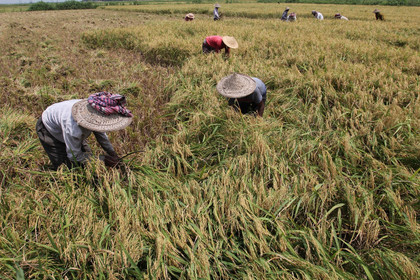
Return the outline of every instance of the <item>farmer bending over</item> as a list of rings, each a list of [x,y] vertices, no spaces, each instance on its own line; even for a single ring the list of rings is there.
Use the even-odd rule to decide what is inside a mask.
[[[234,37],[226,36],[221,36],[213,35],[215,36],[210,36],[206,37],[202,45],[202,49],[203,53],[209,53],[214,52],[219,53],[221,49],[225,49],[225,54],[229,55],[230,53],[230,48],[238,48],[238,44],[235,38]]]
[[[376,9],[372,12],[375,13],[376,20],[384,20],[384,16],[381,14],[379,10]]]
[[[335,15],[335,19],[347,20],[348,22],[348,18],[344,16],[343,17],[340,13],[336,13]]]
[[[122,129],[129,125],[132,120],[132,115],[130,111],[123,106],[126,104],[125,97],[117,94],[112,94],[105,92],[101,92],[90,95],[88,99],[77,99],[65,101],[51,105],[43,112],[36,125],[36,129],[39,139],[52,163],[54,171],[63,163],[70,168],[74,166],[83,166],[91,155],[91,150],[86,141],[87,137],[93,132],[97,141],[107,154],[104,158],[105,165],[111,167],[117,166],[120,161],[118,156],[108,138],[105,132],[114,131]]]
[[[195,17],[193,13],[188,13],[184,18],[185,21],[190,21],[194,20]]]
[[[265,85],[260,79],[237,73],[235,73],[221,79],[218,83],[216,87],[218,92],[222,95],[228,98],[228,104],[233,107],[238,111],[240,110],[242,114],[252,113],[253,114],[257,113],[261,117],[263,116],[265,105],[267,91]]]
[[[287,21],[288,19],[288,12],[290,8],[288,7],[287,6],[283,13],[281,19],[283,21]]]
[[[322,14],[321,13],[314,10],[313,9],[312,13],[315,18],[319,20],[323,20],[324,18]]]
[[[296,13],[294,12],[292,12],[288,17],[287,21],[292,22],[292,21],[296,21],[297,20]]]

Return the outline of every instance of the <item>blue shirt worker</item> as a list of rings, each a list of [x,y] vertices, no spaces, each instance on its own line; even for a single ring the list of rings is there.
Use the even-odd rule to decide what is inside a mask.
[[[130,111],[124,107],[125,101],[125,97],[120,95],[112,94],[105,92],[93,94],[87,99],[75,99],[53,104],[43,112],[36,125],[36,130],[41,143],[51,161],[53,170],[57,170],[60,165],[65,164],[70,168],[76,166],[83,166],[91,155],[91,150],[86,141],[89,135],[93,133],[97,141],[106,153],[104,160],[106,166],[113,167],[117,166],[120,160],[105,132],[114,131],[122,129],[129,125],[132,120],[132,115]]]
[[[281,19],[283,21],[287,21],[288,19],[288,13],[290,9],[291,8],[287,7],[286,8],[283,13]]]
[[[258,114],[258,116],[262,117],[264,112],[267,92],[266,86],[260,79],[242,74],[235,73],[221,79],[216,86],[218,92],[225,97],[228,98],[228,104],[233,107],[238,111],[240,110],[242,114]]]

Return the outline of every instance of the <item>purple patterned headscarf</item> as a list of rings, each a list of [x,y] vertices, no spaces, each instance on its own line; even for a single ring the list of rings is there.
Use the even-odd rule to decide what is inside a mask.
[[[88,103],[96,110],[106,115],[115,114],[119,113],[120,114],[127,117],[131,117],[133,116],[130,110],[126,109],[124,106],[126,102],[125,96],[117,94],[113,94],[103,91],[105,92],[100,92],[93,94],[88,97]]]

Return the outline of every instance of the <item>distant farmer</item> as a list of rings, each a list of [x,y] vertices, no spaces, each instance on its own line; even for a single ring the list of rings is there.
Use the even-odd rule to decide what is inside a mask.
[[[228,104],[233,107],[238,111],[240,110],[243,114],[257,114],[261,117],[263,116],[265,105],[267,91],[264,83],[260,79],[237,73],[235,73],[221,79],[216,86],[218,92],[223,96],[228,98]]]
[[[223,36],[212,35],[214,36],[209,36],[205,38],[202,45],[202,49],[203,53],[209,53],[214,52],[219,53],[221,49],[225,49],[225,54],[229,55],[230,53],[230,48],[234,48],[234,49],[238,48],[238,44],[235,38],[234,37],[226,36],[221,37]]]
[[[340,13],[336,13],[335,15],[335,19],[347,20],[348,22],[348,18],[344,16],[343,17]]]
[[[282,15],[281,20],[283,21],[287,21],[288,19],[288,12],[290,8],[288,7],[286,7]]]
[[[287,21],[292,22],[297,20],[297,17],[295,12],[292,12],[288,17]]]
[[[193,13],[188,13],[184,18],[185,21],[190,21],[194,20],[195,17]]]
[[[214,17],[214,21],[219,20],[220,20],[220,15],[218,10],[221,6],[221,5],[217,3],[214,5],[214,9],[213,13]]]
[[[312,13],[315,18],[319,20],[323,20],[324,18],[322,14],[321,13],[314,10],[313,9]]]
[[[375,13],[376,20],[384,20],[384,16],[381,14],[379,10],[376,9],[372,12]]]
[[[101,92],[90,95],[88,99],[77,99],[65,101],[51,105],[43,112],[36,125],[36,130],[42,145],[51,161],[54,171],[63,163],[70,168],[76,166],[83,166],[88,160],[91,155],[91,150],[86,141],[87,137],[93,132],[97,141],[107,154],[104,158],[104,162],[106,166],[113,167],[117,166],[120,160],[105,132],[114,131],[122,129],[129,125],[132,121],[132,114],[129,110],[125,108],[125,97],[117,94],[113,94],[105,92]]]

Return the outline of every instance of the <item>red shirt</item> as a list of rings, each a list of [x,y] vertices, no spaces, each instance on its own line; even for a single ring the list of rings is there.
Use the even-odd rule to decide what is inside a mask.
[[[223,42],[221,36],[213,35],[215,36],[210,36],[206,37],[206,41],[209,46],[215,49],[216,52],[219,52],[221,49],[226,47]]]

